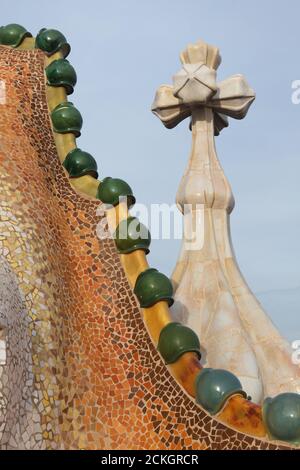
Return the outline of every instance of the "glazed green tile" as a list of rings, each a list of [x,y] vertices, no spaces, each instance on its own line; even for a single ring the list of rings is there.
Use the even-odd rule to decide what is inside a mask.
[[[61,51],[65,58],[70,52],[70,46],[67,41],[64,35],[59,31],[55,29],[50,29],[42,28],[38,34],[35,42],[36,48],[43,50],[46,54],[50,56],[59,51]]]
[[[149,253],[149,248],[151,241],[151,236],[149,231],[144,225],[140,223],[138,219],[134,217],[129,217],[121,221],[116,230],[114,236],[117,248],[120,254],[128,254],[133,252],[137,250],[143,250],[147,253]]]
[[[0,29],[0,44],[6,45],[14,47],[18,47],[23,41],[26,37],[32,37],[31,33],[27,31],[24,27],[18,24],[10,24],[6,26],[2,26]]]
[[[176,322],[173,322],[166,325],[162,330],[159,337],[158,350],[167,364],[171,364],[177,361],[184,353],[189,352],[196,352],[200,360],[201,356],[200,347],[200,342],[198,337],[194,331],[188,327]]]
[[[158,302],[163,300],[167,301],[170,307],[174,302],[173,297],[173,289],[172,284],[168,277],[161,273],[157,270],[153,268],[149,268],[143,272],[139,275],[136,281],[134,292],[138,299],[142,308],[150,307]]]
[[[47,84],[50,86],[58,87],[60,86],[65,88],[68,95],[73,93],[77,80],[76,70],[72,66],[67,59],[59,59],[53,61],[45,70],[47,78]]]
[[[247,397],[246,393],[242,390],[242,386],[238,378],[233,374],[226,370],[220,369],[204,368],[198,375],[195,382],[196,392],[196,401],[206,410],[213,415],[219,412],[227,400],[234,394],[240,394],[246,398]]]
[[[263,404],[263,419],[269,434],[273,439],[277,440],[286,441],[295,444],[300,444],[300,395],[295,393],[284,393],[272,398],[266,398]]]
[[[81,134],[81,129],[83,122],[82,117],[79,111],[74,107],[73,103],[69,102],[63,102],[56,107],[52,112],[51,115],[54,131],[60,133],[73,133],[78,138]]]
[[[104,203],[109,204],[115,206],[119,204],[121,198],[127,198],[128,207],[131,207],[135,202],[135,198],[132,191],[131,187],[124,181],[120,179],[109,177],[105,177],[99,186],[98,192],[96,197]]]
[[[96,178],[98,177],[97,166],[96,161],[92,155],[78,148],[76,148],[69,152],[64,160],[63,165],[68,172],[70,177],[80,177],[88,174]]]

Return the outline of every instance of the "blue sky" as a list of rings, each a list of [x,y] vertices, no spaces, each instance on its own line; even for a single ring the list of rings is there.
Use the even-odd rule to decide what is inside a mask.
[[[54,27],[64,32],[73,48],[69,58],[78,73],[78,85],[71,99],[80,110],[84,119],[83,135],[78,141],[78,146],[92,153],[98,161],[100,178],[108,175],[122,178],[130,182],[139,203],[172,203],[189,154],[191,136],[184,121],[175,130],[166,130],[150,110],[155,90],[161,83],[170,83],[172,75],[179,69],[179,53],[187,44],[200,38],[220,47],[223,61],[218,73],[219,80],[236,73],[243,73],[257,93],[256,100],[244,121],[231,120],[229,129],[223,131],[217,141],[218,154],[235,193],[236,207],[232,217],[232,234],[238,261],[252,289],[256,292],[283,333],[292,340],[300,338],[300,203],[300,107],[291,103],[291,82],[300,78],[300,60],[298,51],[300,42],[300,1],[277,2],[266,0],[216,0],[212,2],[201,0],[114,0],[56,1],[32,0],[10,2],[1,0],[1,20],[3,24],[16,22],[24,25],[35,35],[41,27]],[[153,241],[150,263],[167,274],[171,272],[177,257],[179,241]]]

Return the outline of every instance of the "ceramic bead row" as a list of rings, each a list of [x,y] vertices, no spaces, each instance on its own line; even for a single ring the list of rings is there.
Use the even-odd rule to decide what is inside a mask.
[[[263,419],[271,439],[286,441],[295,444],[300,444],[300,395],[292,393],[284,393],[272,399],[268,397],[263,403]],[[205,409],[212,414],[218,414],[232,395],[246,396],[238,379],[229,371],[205,368],[197,374],[195,379],[196,401]],[[75,70],[65,58],[70,53],[70,47],[64,35],[57,30],[44,28],[38,34],[35,41],[35,46],[44,51],[49,57],[60,50],[64,58],[53,61],[46,69],[47,85],[55,87],[64,87],[67,94],[72,94],[77,79]],[[158,343],[158,349],[166,364],[176,364],[186,353],[194,353],[200,361],[201,355],[199,338],[190,328],[175,322],[168,322],[160,331]],[[135,283],[134,292],[142,308],[149,309],[159,302],[164,301],[171,307],[173,300],[173,289],[170,280],[154,268],[149,268],[139,273]],[[120,222],[115,233],[116,245],[120,254],[130,254],[139,249],[148,254],[151,241],[150,232],[135,217],[129,217]],[[82,118],[80,113],[71,102],[62,102],[52,111],[51,115],[54,131],[58,133],[72,133],[77,137],[81,136]],[[129,208],[136,202],[129,185],[123,180],[107,177],[99,185],[96,197],[104,203],[117,207],[121,197],[125,197]],[[76,147],[67,154],[63,163],[71,178],[79,178],[88,174],[94,178],[98,177],[96,160],[89,154]],[[18,48],[24,39],[33,36],[23,27],[16,24],[11,24],[0,28],[0,44]],[[135,235],[136,231],[144,235],[136,239]]]

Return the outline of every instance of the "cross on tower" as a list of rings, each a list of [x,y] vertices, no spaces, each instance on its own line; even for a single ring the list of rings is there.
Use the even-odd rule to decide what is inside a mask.
[[[216,81],[216,71],[221,62],[221,59],[218,48],[211,46],[200,40],[195,45],[189,45],[185,51],[180,55],[182,66],[181,70],[174,75],[173,80],[173,86],[167,85],[163,85],[158,88],[152,108],[153,113],[159,117],[164,125],[168,128],[173,128],[184,119],[192,115],[193,111],[198,108],[204,107],[212,109],[214,114],[214,132],[217,136],[223,128],[228,126],[228,121],[227,116],[237,119],[241,119],[245,117],[250,106],[255,98],[255,93],[248,85],[243,75],[234,75],[227,79],[218,83]]]

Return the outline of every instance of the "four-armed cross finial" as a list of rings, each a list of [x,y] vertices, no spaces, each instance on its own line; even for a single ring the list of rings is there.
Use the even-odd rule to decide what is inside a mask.
[[[255,97],[255,93],[248,85],[245,79],[242,75],[235,75],[219,83],[216,82],[216,70],[221,63],[221,59],[218,48],[208,45],[202,41],[198,41],[195,45],[189,45],[180,57],[183,67],[173,78],[173,86],[167,85],[161,85],[157,91],[152,108],[153,113],[156,114],[167,128],[173,128],[180,122],[191,115],[194,108],[204,107],[211,108],[214,112],[214,127],[215,135],[218,135],[223,128],[228,126],[227,116],[237,119],[241,119],[245,117],[249,108]]]

